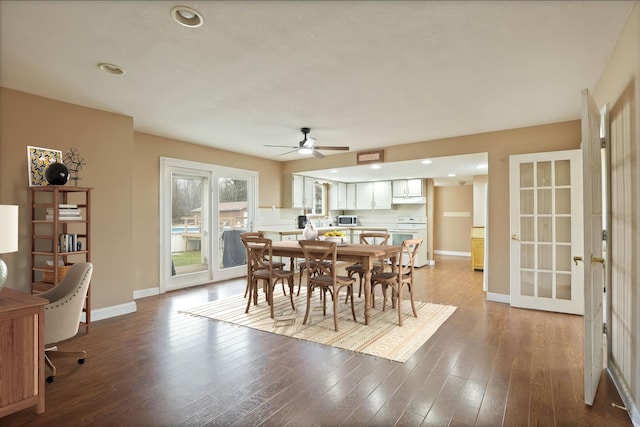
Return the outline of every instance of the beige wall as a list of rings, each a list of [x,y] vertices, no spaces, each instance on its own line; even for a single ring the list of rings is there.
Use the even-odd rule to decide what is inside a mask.
[[[134,214],[134,253],[139,255],[135,267],[135,277],[133,289],[138,290],[159,287],[159,189],[160,157],[167,157],[233,167],[248,170],[257,171],[259,176],[259,206],[280,206],[281,194],[281,166],[279,162],[244,155],[182,142],[144,133],[134,132],[133,210]]]
[[[434,196],[434,249],[436,253],[440,251],[468,253],[470,254],[471,250],[471,228],[473,224],[473,186],[469,185],[462,186],[447,186],[435,187]]]
[[[86,166],[80,173],[79,185],[95,188],[92,197],[92,261],[97,262],[92,281],[92,299],[96,308],[120,304],[131,301],[132,274],[135,261],[132,256],[133,213],[131,204],[132,196],[132,118],[65,103],[0,87],[0,203],[20,205],[20,230],[19,253],[3,256],[11,271],[8,286],[25,291],[30,289],[30,277],[29,198],[26,147],[30,145],[60,150],[64,153],[70,148],[77,148],[86,161]]]
[[[86,161],[79,185],[93,187],[92,210],[92,261],[96,265],[92,282],[92,310],[130,303],[136,290],[158,287],[159,160],[161,156],[191,160],[257,171],[259,175],[259,206],[279,206],[281,197],[280,192],[281,166],[279,162],[204,147],[141,133],[133,132],[133,118],[61,102],[0,87],[0,204],[18,204],[20,208],[20,230],[19,253],[2,255],[10,270],[7,286],[25,291],[29,291],[30,273],[29,200],[26,147],[30,145],[60,150],[64,153],[70,148],[77,148]]]
[[[640,133],[638,129],[640,122],[640,4],[636,2],[630,18],[594,91],[594,96],[599,106],[610,103],[611,131],[611,157],[612,193],[611,214],[612,222],[609,235],[611,286],[607,294],[611,301],[609,328],[611,341],[608,347],[610,354],[609,367],[617,383],[627,390],[628,398],[625,402],[636,424],[640,426],[640,315],[640,234],[640,174],[638,166],[640,151]]]
[[[488,230],[491,230],[488,240],[488,292],[496,294],[509,295],[509,259],[507,255],[510,249],[509,214],[509,155],[553,151],[579,148],[581,139],[580,120],[575,120],[547,125],[493,132],[396,146],[385,149],[385,162],[389,162],[463,154],[484,152],[488,153],[488,216]],[[328,157],[323,160],[317,159],[309,159],[287,162],[283,166],[283,173],[291,173],[335,167],[356,165],[356,153],[345,153]]]

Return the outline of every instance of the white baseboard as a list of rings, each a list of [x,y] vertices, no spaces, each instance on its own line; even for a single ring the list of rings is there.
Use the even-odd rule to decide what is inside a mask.
[[[461,256],[459,257],[471,257],[471,253],[469,252],[446,251],[442,250],[435,250],[434,253],[438,255]]]
[[[502,294],[487,292],[486,295],[486,300],[490,301],[503,303],[508,304],[510,304],[510,295],[508,294]]]
[[[131,301],[123,304],[91,310],[91,321],[97,321],[109,318],[127,314],[132,313],[137,311],[137,306],[135,302]],[[81,321],[85,322],[85,317],[84,312],[81,317]]]
[[[640,412],[631,397],[631,392],[624,381],[621,379],[622,375],[613,362],[607,363],[607,368],[609,375],[613,382],[623,402],[626,407],[631,420],[635,427],[640,427]]]
[[[436,262],[434,261],[436,260],[427,260],[427,264],[425,265],[434,266]]]
[[[134,291],[133,295],[133,299],[135,300],[146,297],[159,295],[159,287],[155,287],[157,288],[151,288],[139,290]]]

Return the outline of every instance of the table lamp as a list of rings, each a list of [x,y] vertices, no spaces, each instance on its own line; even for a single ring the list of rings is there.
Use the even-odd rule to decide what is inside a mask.
[[[18,251],[18,205],[0,205],[0,254],[14,252]],[[2,288],[7,278],[8,270],[4,261],[0,257],[0,291]]]

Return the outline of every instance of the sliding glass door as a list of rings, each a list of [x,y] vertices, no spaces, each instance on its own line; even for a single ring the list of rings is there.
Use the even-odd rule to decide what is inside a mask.
[[[246,274],[246,255],[239,236],[243,231],[252,230],[257,202],[257,173],[255,172],[175,159],[161,158],[160,219],[160,292],[238,277]]]

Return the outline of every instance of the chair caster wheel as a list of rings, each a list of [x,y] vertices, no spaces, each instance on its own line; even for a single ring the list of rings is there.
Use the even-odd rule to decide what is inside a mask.
[[[79,359],[78,359],[77,363],[81,365],[85,363],[85,359],[83,358]]]
[[[53,376],[49,376],[46,378],[46,382],[48,383],[52,383],[54,381],[55,377]]]

